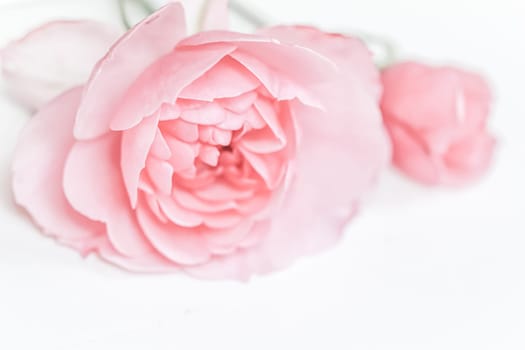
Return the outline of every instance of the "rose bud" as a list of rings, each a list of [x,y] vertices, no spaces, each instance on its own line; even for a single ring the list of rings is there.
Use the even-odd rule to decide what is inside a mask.
[[[485,80],[478,75],[450,67],[436,68],[413,62],[408,62],[395,65],[384,70],[382,74],[384,93],[381,104],[385,124],[391,136],[393,147],[393,164],[408,176],[423,183],[431,185],[461,185],[476,179],[486,171],[490,163],[495,143],[494,138],[487,132],[487,120],[489,115],[491,99],[491,92]]]

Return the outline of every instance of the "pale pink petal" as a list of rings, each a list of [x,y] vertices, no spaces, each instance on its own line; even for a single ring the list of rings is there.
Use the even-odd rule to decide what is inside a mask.
[[[202,32],[187,38],[183,40],[179,43],[179,47],[194,46],[198,46],[211,43],[226,43],[235,45],[242,53],[250,56],[261,63],[263,62],[269,67],[298,83],[306,84],[327,81],[337,72],[337,67],[332,61],[315,51],[308,48],[302,47],[292,44],[281,43],[268,36],[264,36],[225,31],[214,31],[210,32]],[[292,66],[290,62],[296,63]]]
[[[250,129],[261,129],[265,127],[266,127],[267,123],[266,122],[259,111],[253,106],[243,114],[245,121],[249,127],[251,127],[249,128],[245,128],[243,133],[242,134],[237,136],[240,137],[246,132],[250,130]]]
[[[203,215],[204,224],[208,227],[214,229],[219,229],[234,228],[242,222],[244,218],[239,212],[234,210],[229,210],[231,211],[226,211],[218,213]]]
[[[216,99],[236,97],[244,94],[256,89],[261,83],[251,73],[238,62],[229,57],[225,57],[211,69],[184,89],[179,96],[180,98],[202,100],[211,102]],[[229,83],[225,84],[226,80]]]
[[[419,130],[432,130],[445,127],[451,129],[456,127],[462,122],[457,113],[457,104],[449,102],[457,100],[458,95],[463,94],[460,79],[450,71],[446,72],[437,71],[429,72],[426,66],[411,62],[406,62],[395,65],[386,69],[382,73],[382,81],[385,88],[381,103],[382,109],[388,114],[388,118],[397,120]],[[442,101],[442,103],[435,103],[435,101]]]
[[[287,166],[287,162],[278,155],[274,154],[257,154],[245,148],[243,144],[239,144],[239,150],[252,167],[261,177],[265,182],[268,189],[275,190],[281,183],[288,169]],[[253,144],[248,143],[249,146],[253,146]]]
[[[241,145],[242,148],[253,153],[264,154],[277,152],[285,148],[286,144],[286,140],[282,140],[275,137],[275,135],[269,127],[258,130],[254,130],[246,133],[240,140],[237,144]]]
[[[221,31],[199,33],[184,40],[178,46],[197,46],[213,42],[220,42],[234,44],[238,49],[229,55],[241,63],[250,71],[265,85],[272,95],[284,100],[298,97],[305,103],[319,107],[319,101],[303,87],[328,81],[337,73],[337,68],[334,62],[311,49],[295,45],[283,44],[269,37]],[[293,66],[289,62],[294,62]]]
[[[151,155],[156,157],[162,160],[166,160],[170,159],[172,155],[169,146],[166,141],[166,140],[160,131],[160,130],[157,129],[155,138],[154,139],[153,143],[150,150]]]
[[[174,121],[170,121],[161,125],[162,130],[174,136],[180,140],[186,142],[191,143],[196,142],[199,138],[199,126],[195,124],[184,121],[184,120],[179,119]]]
[[[249,216],[253,214],[259,213],[269,206],[276,194],[269,191],[261,191],[253,196],[252,198],[245,200],[236,200],[236,210],[240,213],[244,215]]]
[[[493,150],[496,144],[495,138],[486,132],[482,132],[453,145],[452,145],[444,159],[446,165],[454,175],[451,179],[447,180],[452,184],[460,184],[478,178],[486,172],[491,163],[493,155]]]
[[[137,212],[139,221],[143,230],[152,243],[161,254],[173,262],[186,265],[193,265],[206,262],[210,257],[210,253],[207,249],[205,240],[199,233],[194,230],[181,227],[171,224],[163,224],[150,215],[151,213],[139,206]]]
[[[29,122],[20,136],[14,157],[13,168],[13,189],[16,202],[27,210],[37,224],[42,228],[44,232],[56,238],[61,242],[87,253],[105,231],[105,227],[100,223],[94,222],[76,212],[67,201],[62,188],[62,180],[64,165],[67,155],[74,142],[72,133],[75,113],[80,99],[82,88],[76,88],[62,95],[40,110]]]
[[[161,211],[160,206],[158,202],[157,197],[153,195],[145,195],[144,197],[147,205],[149,209],[150,209],[157,219],[163,223],[168,223],[168,219],[165,214]]]
[[[229,27],[228,21],[229,17],[228,0],[208,0],[205,9],[203,16],[202,25],[202,31],[217,30],[227,30]]]
[[[158,273],[177,272],[181,270],[180,266],[155,252],[145,255],[133,257],[128,257],[123,255],[116,251],[109,240],[106,238],[99,242],[96,250],[99,256],[106,261],[119,267],[132,272],[149,273]]]
[[[250,198],[253,194],[253,190],[250,189],[246,190],[235,188],[222,180],[218,180],[204,188],[195,190],[194,194],[201,199],[204,200],[219,202],[237,199],[246,199]]]
[[[178,48],[160,59],[148,68],[142,74],[133,84],[122,99],[122,104],[116,113],[110,125],[113,130],[125,130],[139,123],[145,116],[153,114],[163,103],[173,104],[183,89],[219,62],[222,58],[235,49],[232,45],[221,44],[212,46],[195,48]]]
[[[389,123],[388,128],[393,144],[395,145],[393,155],[393,162],[400,170],[421,182],[428,184],[436,184],[440,181],[439,174],[441,167],[440,155],[432,154],[427,150],[424,142],[417,135],[407,128],[395,123]]]
[[[222,107],[217,103],[211,102],[213,103],[208,103],[201,108],[186,110],[181,113],[181,119],[182,119],[188,122],[200,125],[215,125],[220,123],[226,119],[226,113]]]
[[[143,21],[128,32],[115,44],[107,55],[102,59],[94,70],[84,92],[84,96],[78,112],[75,127],[75,136],[80,139],[88,139],[97,137],[108,131],[113,116],[131,84],[138,78],[147,67],[164,55],[172,51],[178,41],[185,36],[185,23],[183,7],[178,3],[170,3]],[[153,113],[153,112],[141,116],[144,117]]]
[[[201,148],[199,155],[199,159],[205,163],[213,167],[217,166],[219,159],[220,153],[217,147],[205,145],[204,144]]]
[[[216,255],[226,251],[230,254],[232,249],[236,249],[238,244],[248,235],[253,228],[255,224],[252,220],[244,220],[243,222],[232,228],[220,230],[216,229],[210,229],[204,230],[202,234],[206,241],[209,250]]]
[[[258,221],[246,236],[242,240],[239,244],[239,247],[245,249],[253,247],[257,245],[263,241],[264,237],[269,231],[271,228],[271,220],[267,219],[262,221]]]
[[[116,134],[109,134],[94,140],[76,142],[69,153],[65,166],[63,182],[64,192],[70,204],[77,211],[90,219],[106,223],[108,236],[111,242],[120,253],[129,256],[140,256],[151,253],[152,248],[139,229],[135,221],[121,175],[119,164],[120,144],[120,136]]]
[[[160,115],[156,114],[145,119],[137,126],[122,133],[122,137],[120,155],[120,163],[122,175],[126,190],[130,199],[131,205],[134,208],[137,202],[137,190],[141,171],[145,166],[146,160],[157,133],[157,126]]]
[[[154,186],[146,172],[142,172],[139,179],[139,183],[138,188],[145,193],[149,195],[154,195],[155,191]]]
[[[372,54],[367,48],[363,42],[356,38],[351,37],[336,33],[327,33],[313,27],[301,26],[277,26],[261,29],[258,33],[272,37],[287,43],[303,46],[316,51],[334,61],[338,66],[340,71],[345,73],[349,79],[359,79],[363,85],[378,101],[381,96],[382,90],[379,71],[372,60]]]
[[[166,140],[170,148],[172,153],[172,157],[170,160],[170,164],[172,165],[175,172],[179,172],[183,170],[187,170],[193,168],[195,159],[197,155],[191,145],[185,142],[179,140],[175,138],[167,137]]]
[[[160,108],[160,120],[163,121],[169,121],[174,120],[179,118],[181,111],[180,104],[163,103]],[[144,117],[143,115],[142,118]]]
[[[218,127],[225,130],[237,130],[241,128],[244,124],[246,120],[246,116],[243,114],[238,114],[233,112],[227,111],[226,112],[226,116],[225,120],[221,123],[216,126]]]
[[[110,215],[111,209],[120,205],[126,199],[122,195],[122,182],[118,165],[120,136],[115,134],[109,134],[104,137],[94,141],[78,142],[73,145],[66,161],[64,175],[64,188],[66,196],[76,210],[93,220],[105,221]]]
[[[173,174],[174,172],[172,166],[168,162],[149,157],[146,163],[146,169],[150,178],[160,193],[167,194],[167,195],[171,193],[173,184]]]
[[[173,193],[173,197],[180,205],[189,210],[204,213],[212,213],[216,212],[235,208],[236,204],[232,200],[220,201],[209,201],[201,199],[197,197],[193,194],[189,192],[180,189],[176,189]]]
[[[110,217],[106,220],[107,236],[113,247],[122,255],[130,257],[140,257],[155,254],[155,250],[142,231],[137,221],[135,212],[124,206],[118,206],[120,207],[113,208]]]
[[[287,100],[292,100],[297,98],[305,104],[319,108],[323,107],[317,97],[304,86],[319,84],[328,77],[333,76],[334,72],[328,74],[323,76],[317,76],[317,81],[301,82],[302,78],[310,78],[311,73],[307,72],[310,62],[303,62],[301,58],[307,57],[304,52],[295,52],[299,55],[295,57],[287,57],[283,54],[282,60],[288,62],[294,62],[297,66],[303,68],[295,68],[296,72],[290,72],[281,68],[281,71],[275,70],[265,61],[257,58],[250,52],[246,52],[238,50],[230,55],[244,66],[257,77],[273,97],[280,101]],[[273,45],[268,45],[269,47],[259,49],[262,51],[274,52]],[[327,67],[331,66],[327,61],[323,61]],[[293,49],[298,50],[298,48]]]
[[[254,103],[258,96],[257,92],[252,91],[236,97],[230,98],[220,99],[219,103],[225,108],[235,113],[243,113],[247,111]]]
[[[103,23],[85,20],[86,21],[57,21],[48,23],[32,31],[22,38],[10,44],[0,52],[3,73],[7,88],[17,99],[31,109],[38,109],[57,95],[75,86],[85,83],[95,65],[106,53],[119,36],[119,31]]]
[[[216,128],[214,128],[212,134],[211,140],[211,144],[217,145],[228,146],[231,144],[232,136],[232,132],[228,130],[223,130]]]
[[[179,205],[173,198],[165,196],[157,198],[162,211],[171,222],[177,225],[182,227],[191,228],[199,226],[203,223],[203,216],[196,212],[188,210]]]

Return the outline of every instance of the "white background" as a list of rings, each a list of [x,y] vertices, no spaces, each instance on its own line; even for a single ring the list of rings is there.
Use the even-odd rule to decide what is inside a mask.
[[[525,3],[521,0],[393,0],[244,0],[280,22],[317,24],[327,29],[348,29],[387,35],[401,46],[404,57],[415,57],[439,63],[458,62],[486,74],[494,84],[496,99],[491,126],[500,140],[493,169],[481,182],[463,190],[426,189],[410,183],[392,170],[384,176],[379,187],[367,199],[360,216],[348,227],[344,241],[335,249],[319,256],[303,259],[287,270],[243,284],[232,282],[204,282],[179,275],[139,276],[121,272],[91,257],[85,260],[43,236],[12,203],[9,181],[10,160],[18,132],[29,117],[4,96],[0,94],[0,349],[78,350],[87,349],[328,349],[397,349],[477,349],[525,350],[525,39]],[[114,0],[34,1],[0,0],[0,47],[39,23],[55,18],[97,18],[118,23]]]

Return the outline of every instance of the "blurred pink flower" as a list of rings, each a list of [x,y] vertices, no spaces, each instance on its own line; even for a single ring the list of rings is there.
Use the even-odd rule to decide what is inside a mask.
[[[495,141],[486,129],[490,110],[491,94],[488,86],[483,78],[475,74],[448,67],[436,68],[413,62],[408,62],[395,65],[384,70],[382,74],[384,93],[381,104],[385,124],[390,133],[393,145],[393,163],[412,179],[428,184],[461,185],[477,178],[486,171],[490,163]]]
[[[324,249],[336,243],[344,226],[355,212],[360,197],[389,161],[389,142],[383,127],[378,104],[380,85],[378,73],[365,46],[356,39],[326,34],[312,28],[276,27],[251,35],[221,30],[206,31],[187,38],[182,5],[171,2],[121,37],[95,66],[85,86],[72,89],[41,108],[22,133],[15,156],[13,182],[15,197],[47,234],[83,253],[97,252],[103,259],[130,270],[147,272],[184,271],[200,277],[243,279],[285,267],[298,257]],[[56,34],[57,42],[35,47],[34,56],[56,55],[61,43]],[[208,15],[204,29],[225,27],[225,18]],[[78,45],[83,45],[83,37],[79,36]]]
[[[32,31],[22,38],[12,43],[0,51],[3,76],[10,94],[31,110],[36,110],[64,91],[83,83],[88,79],[94,65],[109,49],[122,33],[101,22],[87,21],[57,21],[46,24]]]

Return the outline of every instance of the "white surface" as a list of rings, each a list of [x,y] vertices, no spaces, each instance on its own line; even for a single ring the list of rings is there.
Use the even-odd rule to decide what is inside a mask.
[[[409,183],[393,172],[386,175],[377,190],[368,198],[360,216],[351,224],[343,241],[336,249],[316,257],[301,260],[288,270],[244,284],[230,282],[208,283],[178,275],[160,276],[138,276],[124,273],[99,262],[93,256],[85,261],[75,253],[42,236],[23,214],[12,205],[9,184],[9,163],[18,132],[29,117],[2,95],[0,99],[0,349],[78,350],[85,349],[346,349],[416,350],[439,349],[525,349],[525,117],[523,82],[525,78],[525,3],[520,0],[483,1],[479,0],[420,1],[416,0],[328,0],[318,1],[288,0],[247,1],[279,21],[312,23],[328,28],[345,28],[388,35],[404,47],[404,53],[438,62],[459,62],[485,72],[494,83],[497,98],[492,125],[501,141],[492,172],[481,183],[461,191],[428,190]],[[110,0],[60,1],[0,0],[0,46],[41,22],[58,17],[86,17],[117,21],[117,14]],[[24,2],[33,4],[22,8]]]

